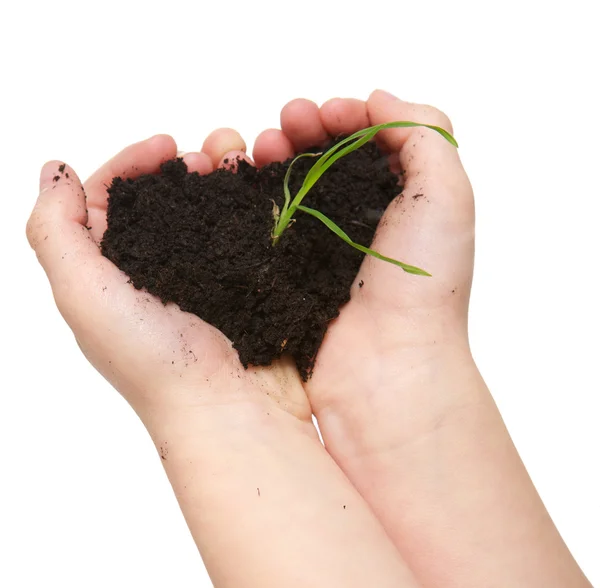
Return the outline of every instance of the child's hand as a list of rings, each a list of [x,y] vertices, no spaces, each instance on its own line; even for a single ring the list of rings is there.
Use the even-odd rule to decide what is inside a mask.
[[[352,289],[352,299],[330,325],[318,355],[314,373],[306,388],[329,453],[369,503],[422,585],[447,587],[516,586],[540,587],[589,586],[558,534],[520,460],[493,401],[478,372],[470,352],[467,331],[467,315],[473,268],[474,240],[474,210],[472,190],[456,149],[435,132],[424,128],[384,130],[376,137],[389,152],[392,166],[402,171],[403,195],[389,206],[379,225],[373,248],[385,255],[421,267],[433,275],[429,278],[410,275],[387,263],[366,256]],[[319,107],[306,100],[295,100],[282,109],[282,131],[266,131],[256,142],[254,156],[261,163],[290,156],[294,151],[376,124],[404,120],[441,126],[452,133],[449,118],[433,107],[408,103],[377,90],[368,100],[334,99]]]
[[[171,137],[160,135],[127,148],[93,175],[83,189],[73,169],[58,162],[47,163],[41,178],[41,193],[28,225],[28,237],[50,279],[58,307],[73,331],[82,350],[90,361],[127,399],[139,411],[143,412],[150,406],[196,403],[199,391],[208,396],[217,388],[220,401],[252,397],[259,381],[263,391],[259,392],[261,399],[267,392],[280,399],[283,407],[306,420],[310,418],[310,409],[293,370],[282,364],[269,370],[243,371],[228,341],[219,331],[192,315],[181,311],[174,303],[165,305],[146,292],[135,290],[124,273],[101,255],[99,244],[106,227],[107,188],[114,176],[129,177],[158,171],[160,163],[176,157],[176,145]],[[191,169],[206,173],[214,169],[209,157],[195,154],[186,157]],[[284,390],[277,381],[284,376],[290,381]]]
[[[295,368],[286,360],[268,368],[243,370],[227,338],[201,320],[132,287],[126,276],[100,253],[99,242],[106,226],[106,189],[114,176],[128,177],[158,171],[160,163],[176,156],[176,145],[170,137],[158,136],[128,148],[93,175],[83,188],[73,169],[53,161],[42,170],[40,194],[27,227],[28,238],[50,280],[57,305],[89,360],[130,402],[150,432],[198,547],[216,587],[345,586],[416,587],[412,575],[366,503],[327,454],[312,423],[310,407]],[[236,133],[222,131],[209,136],[203,154],[188,154],[185,159],[190,169],[205,173],[212,170],[225,152],[239,147]]]

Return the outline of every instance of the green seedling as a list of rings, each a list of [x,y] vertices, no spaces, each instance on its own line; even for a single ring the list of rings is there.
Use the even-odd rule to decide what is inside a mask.
[[[359,131],[341,141],[324,153],[311,154],[307,153],[300,155],[293,160],[288,169],[284,181],[284,205],[281,210],[274,204],[273,212],[275,223],[272,236],[274,246],[293,219],[293,216],[298,210],[311,215],[319,220],[328,228],[344,241],[359,251],[400,267],[406,272],[419,275],[430,276],[427,272],[421,269],[382,255],[376,251],[354,242],[341,228],[330,219],[319,211],[302,205],[302,201],[321,176],[339,159],[359,148],[375,137],[379,130],[403,127],[426,127],[437,132],[454,146],[459,147],[452,135],[440,127],[432,125],[406,121],[398,121],[370,127]],[[319,157],[307,174],[299,190],[293,199],[290,192],[289,183],[293,166],[302,157]]]

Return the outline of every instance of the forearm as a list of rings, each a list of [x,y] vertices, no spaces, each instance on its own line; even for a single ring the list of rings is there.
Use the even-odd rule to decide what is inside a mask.
[[[427,586],[521,586],[546,588],[589,586],[553,524],[522,463],[489,392],[468,352],[459,352],[429,362],[412,364],[423,366],[409,375],[403,374],[400,386],[397,378],[384,395],[389,402],[363,406],[371,415],[353,422],[341,420],[336,425],[347,430],[346,443],[354,443],[353,450],[337,454],[337,445],[331,451],[371,505],[419,578]],[[327,441],[326,422],[322,422],[322,430]],[[363,427],[362,434],[357,434],[357,427]]]
[[[216,587],[223,588],[334,586],[365,586],[414,587],[415,583],[395,548],[374,516],[325,451],[311,423],[300,421],[267,402],[260,404],[254,402],[246,404],[211,406],[162,417],[159,427],[150,430],[192,534]]]

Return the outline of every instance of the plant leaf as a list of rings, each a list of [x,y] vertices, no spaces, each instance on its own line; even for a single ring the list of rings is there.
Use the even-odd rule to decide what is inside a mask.
[[[284,180],[284,189],[285,201],[283,209],[278,217],[286,213],[289,207],[291,200],[291,194],[289,188],[289,183],[291,175],[292,168],[296,162],[300,159],[304,157],[316,157],[322,155],[321,153],[311,154],[313,153],[303,153],[294,158],[294,160],[290,164],[286,172]]]
[[[299,193],[303,191],[308,192],[323,174],[340,158],[356,150],[369,141],[376,135],[377,131],[375,130],[371,130],[358,138],[352,143],[346,145],[341,149],[334,153],[327,152],[325,155],[330,155],[327,159],[323,160],[324,155],[311,169],[304,182]],[[313,168],[317,167],[319,166],[312,176],[310,174]]]
[[[322,167],[336,152],[349,143],[359,139],[372,131],[373,127],[362,129],[339,142],[322,155],[309,171],[305,179],[305,184],[311,181],[313,176],[318,175],[317,179],[324,173],[320,171]],[[351,149],[345,152],[345,154],[353,150]],[[354,148],[354,149],[358,148],[360,145]],[[312,181],[311,185],[315,183]]]
[[[371,127],[373,129],[377,128],[377,132],[384,129],[397,128],[420,127],[428,128],[435,131],[441,135],[451,144],[458,149],[458,144],[454,136],[440,126],[426,124],[408,121],[393,121],[395,122],[385,123]]]
[[[458,144],[453,136],[444,129],[438,126],[408,121],[395,121],[388,123],[384,123],[363,129],[361,129],[338,143],[328,150],[313,167],[309,172],[309,174],[314,170],[319,171],[328,160],[336,153],[335,160],[360,147],[381,130],[393,128],[420,127],[424,127],[432,129],[440,134],[456,148]],[[343,154],[337,155],[336,152],[343,146],[353,141],[356,141],[352,148],[345,147]],[[367,141],[357,141],[366,135],[371,135]]]
[[[385,123],[359,130],[349,137],[339,142],[322,155],[309,171],[298,193],[292,202],[292,207],[295,208],[301,203],[303,198],[318,180],[337,160],[346,155],[359,148],[373,138],[380,130],[395,128],[422,127],[428,128],[437,132],[455,147],[458,147],[458,144],[452,135],[442,128],[438,126],[408,121],[393,121],[395,122]]]
[[[382,255],[378,252],[356,243],[336,224],[330,219],[322,213],[314,209],[302,205],[298,205],[298,209],[306,213],[311,215],[319,220],[333,232],[348,244],[360,251],[383,261],[385,261],[400,267],[407,273],[431,277],[431,274],[421,269]]]
[[[385,129],[409,127],[424,127],[434,130],[454,146],[458,148],[458,144],[452,135],[442,128],[438,126],[409,121],[396,121],[377,125],[360,130],[336,144],[320,157],[311,168],[307,174],[300,188],[292,201],[289,189],[290,168],[288,169],[284,183],[285,205],[279,218],[276,222],[272,234],[274,245],[292,220],[295,211],[299,209],[311,214],[323,222],[331,230],[352,246],[365,253],[403,268],[406,272],[422,275],[431,275],[423,270],[386,257],[361,245],[355,243],[334,223],[318,211],[301,206],[301,203],[306,195],[323,174],[340,158],[359,148],[370,140],[380,131]],[[300,157],[314,155],[312,154],[302,154],[293,160],[291,166]]]

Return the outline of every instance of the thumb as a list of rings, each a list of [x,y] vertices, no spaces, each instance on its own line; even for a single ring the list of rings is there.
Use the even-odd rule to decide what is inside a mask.
[[[449,272],[448,257],[451,251],[459,260],[472,257],[472,247],[474,216],[473,194],[470,183],[459,158],[457,149],[435,131],[424,127],[386,129],[378,135],[385,146],[397,160],[402,170],[403,193],[388,209],[381,222],[372,247],[384,254],[423,268],[439,278]],[[447,115],[433,107],[406,102],[384,91],[378,90],[371,94],[367,102],[370,123],[374,125],[396,121],[409,121],[438,126],[452,133],[452,127]]]
[[[84,189],[78,177],[72,168],[59,161],[51,161],[43,166],[40,176],[40,190],[38,198],[27,224],[26,231],[28,240],[50,281],[57,303],[66,297],[77,279],[78,269],[82,261],[102,257],[99,248],[90,235],[86,225],[88,218]]]

